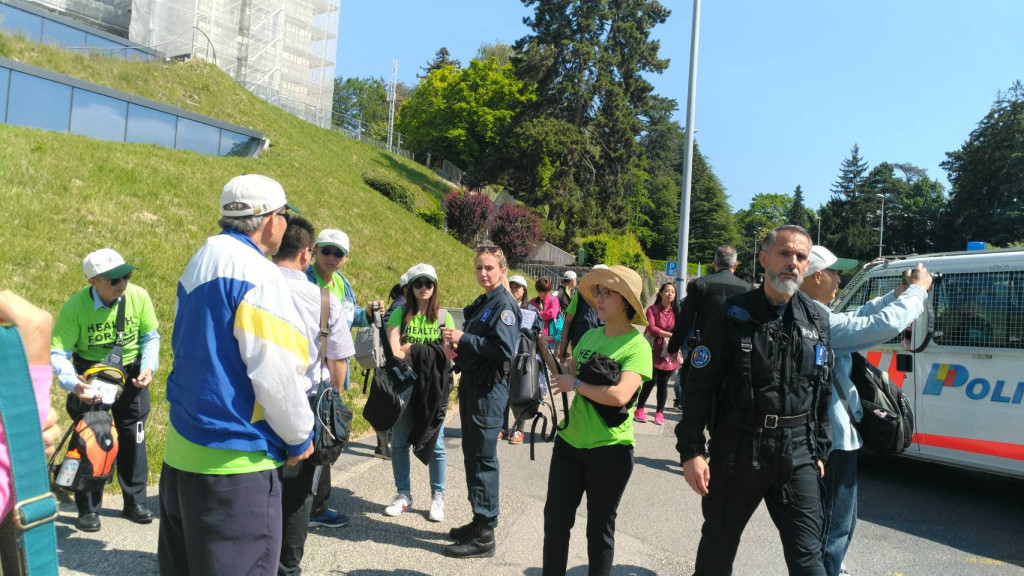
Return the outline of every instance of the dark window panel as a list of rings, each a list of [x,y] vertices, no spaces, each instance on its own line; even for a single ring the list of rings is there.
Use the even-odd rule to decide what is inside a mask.
[[[179,117],[176,143],[174,148],[190,150],[211,155],[218,155],[220,142],[220,128]]]
[[[124,141],[127,112],[127,103],[110,97],[75,88],[71,118],[71,132],[104,140]]]
[[[42,18],[37,15],[29,13],[4,3],[0,1],[0,30],[13,35],[24,35],[30,40],[34,42],[40,42],[42,26]]]
[[[253,152],[254,147],[260,143],[260,140],[245,135],[226,130],[222,130],[220,146],[220,156],[232,156],[249,157]]]
[[[151,108],[134,104],[129,104],[126,141],[134,143],[144,143],[153,144],[170,148],[174,148],[177,117]]]
[[[6,68],[0,68],[0,122],[5,122],[7,106],[7,98],[10,70]]]
[[[68,132],[72,87],[12,70],[10,82],[7,122],[13,125],[27,126],[62,132]]]

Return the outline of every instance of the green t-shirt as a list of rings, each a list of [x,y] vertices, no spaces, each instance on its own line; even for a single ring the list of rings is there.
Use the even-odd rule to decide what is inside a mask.
[[[573,295],[571,299],[570,303],[565,311],[565,315],[575,315],[577,310],[577,303],[580,297],[578,289]]]
[[[600,353],[613,359],[620,365],[622,372],[634,372],[639,374],[644,382],[650,380],[653,372],[653,358],[651,346],[640,332],[635,329],[614,338],[609,338],[604,335],[605,326],[586,331],[574,350],[574,357],[579,367],[595,353]],[[579,449],[587,449],[616,444],[635,445],[635,440],[633,432],[632,416],[635,406],[630,409],[630,415],[625,422],[615,428],[609,428],[591,403],[578,394],[574,397],[569,414],[569,427],[559,432],[564,441]]]
[[[280,467],[283,463],[268,457],[266,453],[261,451],[248,452],[236,450],[206,447],[193,443],[179,434],[168,419],[167,432],[165,442],[164,461],[170,466],[182,471],[199,474],[223,475],[249,473],[271,470]]]
[[[329,286],[320,276],[319,272],[311,265],[316,280],[319,287],[328,287],[329,292],[336,296],[340,302],[345,303],[345,292],[344,288],[345,284],[339,271],[335,271],[332,276],[333,283]]]
[[[87,286],[73,294],[69,300],[62,306],[52,332],[51,348],[73,352],[87,361],[98,362],[104,359],[116,340],[117,303],[110,308],[101,307],[96,309],[91,286]],[[139,286],[129,283],[123,297],[125,308],[125,330],[123,352],[123,361],[126,365],[134,361],[140,352],[140,336],[158,328],[158,322],[154,307],[148,292]]]
[[[422,313],[418,313],[410,319],[406,327],[405,342],[416,344],[428,344],[440,340],[440,329],[437,321],[432,322]],[[401,328],[404,311],[402,306],[398,306],[389,317],[387,326]],[[452,315],[445,312],[445,319],[444,328],[454,329]]]

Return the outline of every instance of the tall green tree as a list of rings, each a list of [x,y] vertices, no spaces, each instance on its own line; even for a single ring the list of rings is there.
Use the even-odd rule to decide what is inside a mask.
[[[793,193],[792,204],[789,212],[787,218],[789,224],[797,225],[809,230],[813,219],[811,213],[804,204],[804,196],[801,186],[797,185]]]
[[[850,156],[841,163],[839,175],[832,187],[832,194],[822,214],[822,243],[833,252],[843,257],[862,258],[869,257],[872,245],[876,256],[880,205],[881,199],[875,195],[880,193],[875,184],[871,184],[872,191],[868,191],[867,180],[878,178],[879,172],[868,174],[868,163],[860,156],[859,146],[855,144],[851,150]]]
[[[493,43],[482,43],[477,52],[476,59],[481,61],[494,60],[500,68],[512,63],[512,60],[515,55],[515,50],[513,46],[497,41]]]
[[[422,76],[418,75],[417,78],[422,78],[429,74],[433,71],[438,70],[447,66],[452,66],[458,70],[462,67],[461,62],[457,59],[452,59],[449,50],[443,46],[435,52],[435,57],[420,69],[425,73]]]
[[[533,93],[513,72],[511,66],[499,67],[493,59],[483,62],[473,59],[468,68],[459,70],[453,64],[436,69],[426,75],[403,106],[398,124],[398,130],[406,135],[408,147],[423,152],[430,152],[437,158],[449,159],[468,173],[471,184],[487,183],[489,174],[482,169],[497,157],[506,153],[505,134],[511,129],[519,111],[533,100]]]
[[[333,125],[351,130],[357,130],[361,124],[364,132],[368,134],[372,126],[383,126],[385,130],[388,116],[387,87],[382,78],[343,78],[337,77],[335,81],[332,111]]]
[[[1007,91],[998,93],[990,110],[971,133],[960,149],[949,153],[941,166],[947,171],[952,187],[948,213],[949,230],[948,247],[962,248],[968,240],[986,241],[1001,247],[1024,240],[1024,86],[1019,79]]]

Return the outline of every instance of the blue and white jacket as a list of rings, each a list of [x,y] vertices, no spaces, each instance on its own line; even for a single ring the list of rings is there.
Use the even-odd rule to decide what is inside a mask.
[[[833,374],[837,385],[842,387],[851,410],[858,422],[863,415],[859,395],[851,378],[853,352],[881,344],[895,337],[922,313],[927,293],[920,286],[910,285],[898,298],[891,292],[868,302],[855,311],[847,313],[835,313],[819,302],[815,302],[827,311],[829,316],[831,346],[835,355]],[[832,450],[854,451],[862,447],[862,439],[850,421],[849,416],[837,394],[833,392],[830,407],[830,420],[832,427]]]
[[[306,398],[304,377],[308,360],[308,345],[289,287],[279,268],[271,262],[247,236],[227,228],[222,234],[210,237],[189,262],[178,283],[174,328],[172,336],[173,366],[167,381],[167,396],[170,406],[170,418],[176,432],[193,443],[212,448],[265,453],[276,461],[304,453],[312,438],[313,416]]]

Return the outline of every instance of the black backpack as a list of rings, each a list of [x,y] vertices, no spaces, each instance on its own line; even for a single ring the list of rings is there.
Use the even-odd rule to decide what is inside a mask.
[[[859,394],[863,412],[861,421],[855,425],[863,440],[865,447],[878,455],[893,455],[902,453],[911,445],[915,427],[912,406],[900,388],[892,384],[888,375],[869,363],[862,354],[854,352],[852,356],[851,372],[850,376]],[[838,383],[833,379],[834,386],[852,422],[854,418],[844,393]]]
[[[311,402],[314,418],[313,438],[314,452],[311,458],[317,464],[331,466],[340,456],[348,440],[353,412],[344,402],[340,393],[331,385],[329,377],[321,381],[316,394]],[[319,347],[320,376],[324,375],[327,344],[329,313],[329,293],[326,287],[321,287],[321,295]]]
[[[528,420],[535,417],[543,403],[543,398],[540,383],[540,372],[542,368],[537,357],[537,338],[527,326],[520,330],[518,349],[511,367],[509,378],[509,404],[516,422]]]

